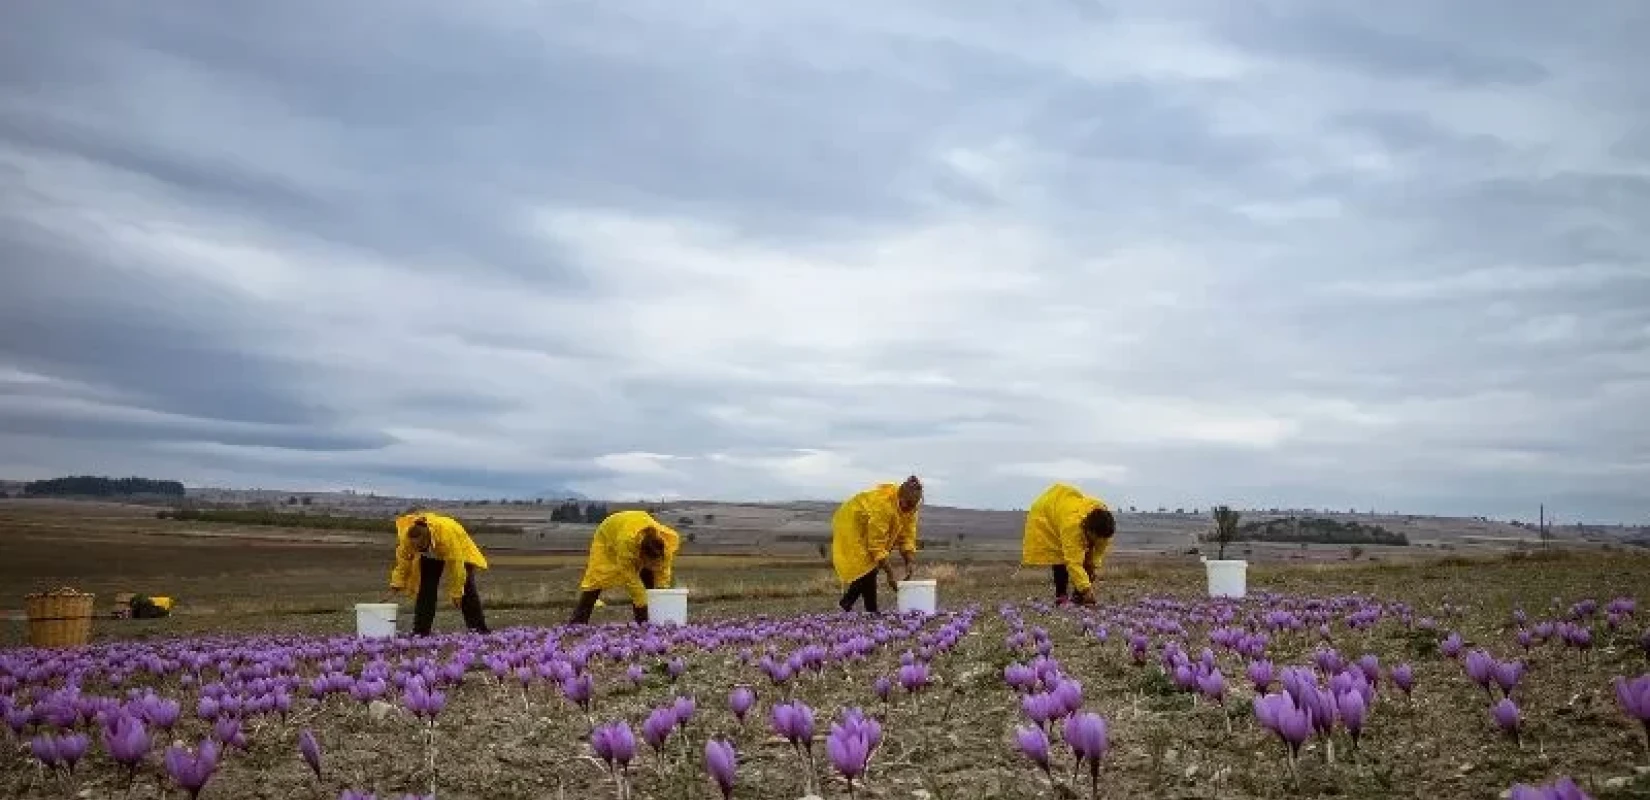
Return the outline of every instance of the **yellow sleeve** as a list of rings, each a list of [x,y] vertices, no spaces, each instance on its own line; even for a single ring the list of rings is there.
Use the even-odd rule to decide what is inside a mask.
[[[462,597],[466,581],[469,565],[463,559],[447,560],[442,579],[448,598],[456,600]]]
[[[611,557],[619,575],[623,576],[623,587],[636,607],[647,606],[646,586],[641,579],[638,554],[633,537],[615,535],[612,545]]]
[[[413,518],[409,515],[404,515],[396,518],[394,523],[397,540],[394,559],[390,576],[390,589],[395,590],[401,590],[405,588],[413,566],[412,554],[406,540],[406,533],[411,524]]]
[[[1106,558],[1114,543],[1115,537],[1103,540],[1097,547],[1097,551],[1094,556],[1094,575],[1088,576],[1092,579],[1097,578],[1098,574],[1102,569]]]
[[[903,553],[914,554],[917,549],[918,531],[920,516],[920,507],[912,512],[909,523],[905,528],[898,547]]]
[[[397,543],[395,557],[390,576],[390,587],[394,590],[401,590],[405,588],[412,569],[415,565],[415,558],[403,539]]]
[[[1087,591],[1092,585],[1085,566],[1086,541],[1081,525],[1081,518],[1063,520],[1059,531],[1062,555],[1069,573],[1073,589],[1079,592]]]
[[[886,498],[874,494],[863,501],[866,508],[866,518],[865,533],[868,552],[873,563],[880,563],[887,558],[894,539],[899,521],[897,508],[889,505]]]

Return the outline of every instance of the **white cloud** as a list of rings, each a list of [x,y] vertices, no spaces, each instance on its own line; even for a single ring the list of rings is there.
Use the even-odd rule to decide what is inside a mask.
[[[1276,1],[1257,16],[1214,2],[990,5],[922,2],[872,9],[818,2],[673,4],[648,0],[583,12],[496,0],[462,8],[426,2],[328,9],[327,23],[284,5],[253,24],[204,2],[145,17],[91,8],[26,13],[17,54],[29,80],[0,78],[0,257],[17,268],[0,300],[0,467],[24,476],[93,471],[150,473],[203,482],[370,486],[390,491],[498,496],[566,487],[610,497],[826,498],[917,472],[937,503],[1018,507],[1050,480],[1097,481],[1136,505],[1377,505],[1515,515],[1539,497],[1601,517],[1644,517],[1650,349],[1650,177],[1638,53],[1536,3],[1498,4],[1494,14],[1399,3],[1379,13]],[[1638,7],[1615,1],[1589,11],[1604,30]]]

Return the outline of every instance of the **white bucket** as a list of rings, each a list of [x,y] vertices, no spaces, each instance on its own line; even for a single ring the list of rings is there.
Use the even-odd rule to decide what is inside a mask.
[[[897,604],[899,613],[919,612],[930,614],[935,613],[937,598],[937,581],[932,579],[898,581],[897,586]]]
[[[1209,597],[1243,598],[1246,593],[1246,578],[1247,562],[1243,560],[1226,560],[1208,559],[1203,562],[1206,568]]]
[[[687,621],[688,601],[688,589],[647,589],[647,597],[649,621],[654,624],[685,625]]]
[[[393,638],[396,633],[399,607],[394,603],[360,603],[355,606],[357,618],[357,635],[364,638]]]

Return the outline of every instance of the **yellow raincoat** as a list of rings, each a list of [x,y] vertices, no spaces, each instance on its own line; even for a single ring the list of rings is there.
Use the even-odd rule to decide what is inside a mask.
[[[662,563],[654,572],[655,588],[672,588],[673,563],[680,546],[679,532],[660,522],[647,512],[638,509],[612,513],[597,527],[591,545],[586,569],[581,580],[580,592],[624,588],[635,606],[647,605],[646,588],[641,579],[640,546],[643,531],[650,527],[658,531],[665,544],[665,555]]]
[[[832,559],[839,581],[845,586],[873,571],[895,548],[907,554],[915,554],[920,506],[907,513],[899,512],[898,485],[891,483],[884,483],[854,495],[839,506],[832,519]]]
[[[442,575],[443,588],[450,599],[457,600],[462,597],[469,568],[488,569],[488,562],[460,523],[451,517],[431,512],[402,515],[396,519],[397,547],[390,583],[392,589],[403,591],[411,597],[417,597],[421,578],[418,564],[421,554],[414,550],[408,540],[408,532],[417,518],[425,519],[431,531],[431,553],[447,563]]]
[[[1085,556],[1090,544],[1082,528],[1083,519],[1093,510],[1110,508],[1102,500],[1088,496],[1070,485],[1057,483],[1047,489],[1033,503],[1028,511],[1024,530],[1022,564],[1030,566],[1054,566],[1064,564],[1068,569],[1072,588],[1078,592],[1086,591],[1092,586],[1091,577],[1085,567]],[[1113,543],[1114,537],[1097,542],[1093,560],[1096,573],[1100,568]]]

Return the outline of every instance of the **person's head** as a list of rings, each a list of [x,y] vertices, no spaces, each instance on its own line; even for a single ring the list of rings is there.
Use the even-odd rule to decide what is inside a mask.
[[[1083,530],[1088,537],[1093,539],[1104,540],[1110,539],[1115,535],[1116,529],[1115,517],[1109,509],[1103,508],[1096,508],[1086,515],[1082,524]]]
[[[663,536],[657,529],[650,527],[642,532],[639,544],[639,555],[643,564],[652,565],[662,562],[665,556],[666,546]]]
[[[923,486],[917,476],[913,475],[907,478],[898,488],[897,494],[900,511],[908,514],[919,506],[923,498]]]
[[[420,517],[408,528],[407,539],[416,552],[425,552],[429,550],[432,544],[433,535],[428,523],[424,518]]]

